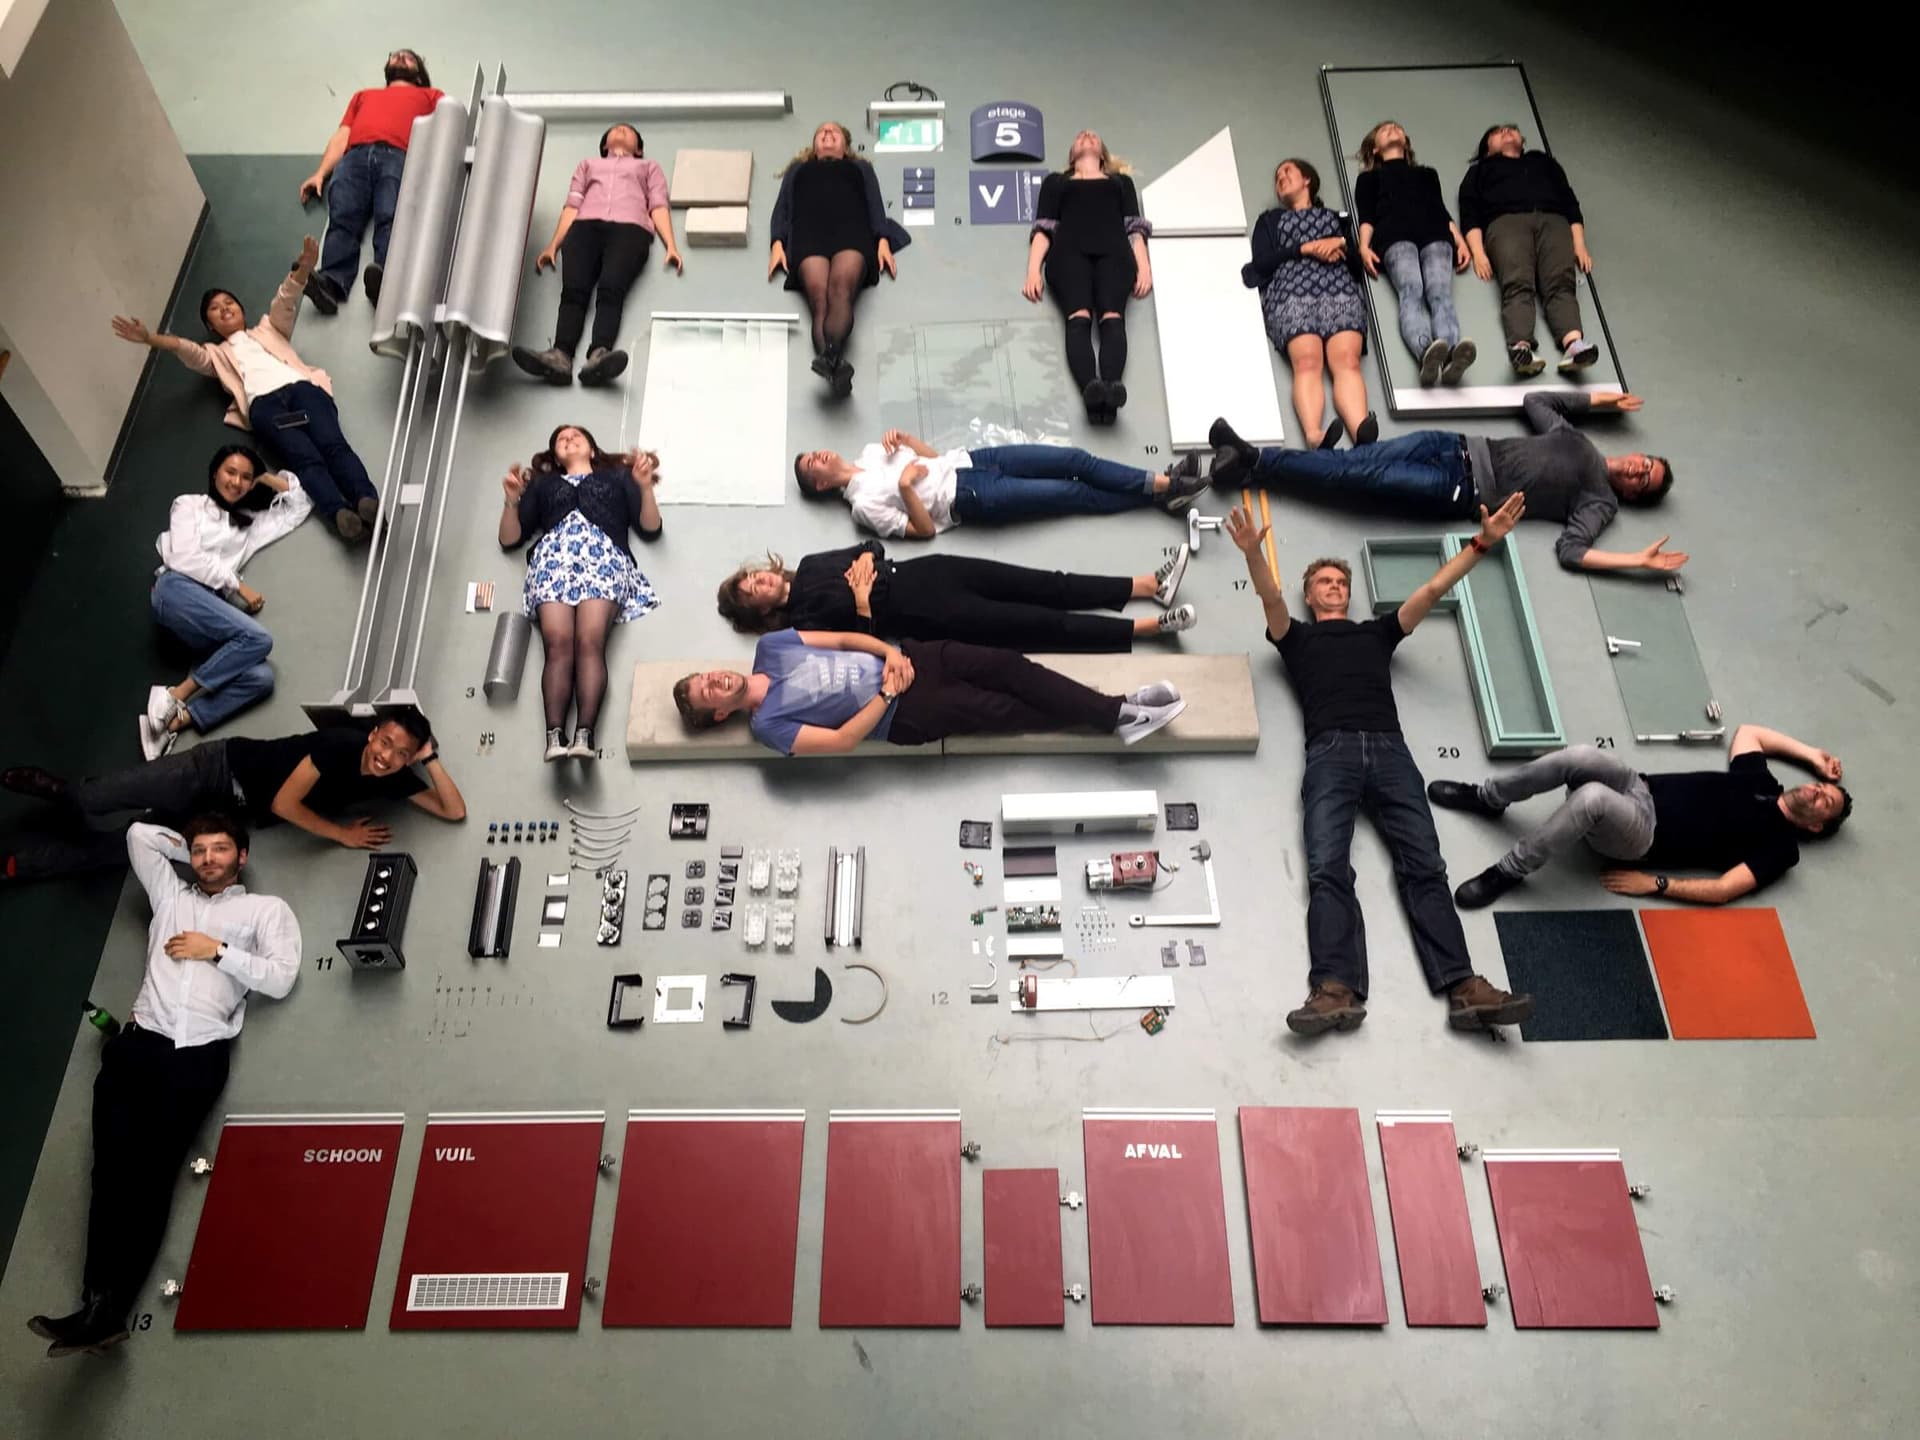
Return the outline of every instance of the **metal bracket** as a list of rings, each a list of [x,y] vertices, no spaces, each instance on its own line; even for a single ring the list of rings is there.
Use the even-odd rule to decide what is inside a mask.
[[[1668,1285],[1661,1285],[1654,1288],[1653,1297],[1659,1304],[1673,1304],[1677,1298],[1674,1288]]]
[[[1086,1286],[1076,1283],[1066,1287],[1063,1291],[1063,1298],[1078,1304],[1084,1302],[1087,1296]]]
[[[997,982],[997,960],[989,959],[990,971],[989,980],[981,984],[969,984],[968,989],[972,991],[991,991]]]
[[[178,1298],[184,1291],[184,1284],[178,1280],[166,1279],[161,1286],[161,1293],[164,1298],[170,1300]]]
[[[204,1156],[194,1158],[189,1167],[191,1173],[198,1178],[211,1173],[214,1167],[212,1160]]]
[[[1077,1211],[1085,1202],[1084,1197],[1077,1190],[1069,1190],[1060,1195],[1060,1204],[1066,1208]]]
[[[1187,947],[1188,955],[1187,963],[1190,967],[1197,966],[1204,967],[1207,963],[1205,947],[1189,939],[1185,943]]]
[[[970,1282],[962,1286],[961,1295],[962,1300],[969,1303],[977,1303],[983,1297],[983,1288],[978,1282]]]
[[[1481,1147],[1475,1142],[1461,1142],[1456,1147],[1456,1152],[1461,1161],[1470,1161],[1480,1155]]]
[[[1632,1199],[1643,1199],[1651,1196],[1651,1185],[1643,1183],[1628,1185],[1628,1193]]]
[[[588,1276],[583,1279],[582,1286],[583,1296],[588,1299],[596,1299],[602,1286],[600,1278],[596,1276]]]
[[[598,1162],[598,1169],[601,1174],[611,1174],[615,1169],[617,1162],[614,1155],[609,1152],[601,1155]]]
[[[629,990],[644,990],[644,977],[637,972],[613,975],[608,1004],[607,1029],[638,1029],[644,1024],[644,1015],[637,1013],[629,1015],[624,1012],[624,1003]]]
[[[1211,847],[1207,841],[1199,841],[1192,848],[1191,854],[1201,861],[1207,886],[1210,912],[1200,915],[1170,916],[1150,916],[1139,914],[1129,916],[1130,927],[1213,926],[1221,925],[1221,915]]]
[[[704,1010],[707,979],[705,975],[657,976],[654,993],[655,997],[653,1021],[656,1025],[675,1023],[701,1023],[704,1019]],[[671,1004],[672,996],[677,991],[686,992],[689,997],[687,1005],[676,1008]]]
[[[745,986],[745,992],[742,1009],[739,1017],[722,1017],[723,1030],[744,1030],[751,1027],[757,980],[754,975],[729,972],[721,975],[719,982],[722,987]]]
[[[960,1152],[963,1158],[969,1160],[977,1160],[981,1154],[982,1148],[978,1140],[969,1140],[964,1142],[960,1148]]]
[[[1481,1286],[1481,1293],[1484,1301],[1491,1303],[1499,1300],[1507,1293],[1504,1284],[1492,1283]]]
[[[1162,967],[1171,968],[1177,968],[1179,964],[1175,941],[1170,940],[1161,946],[1160,956]]]

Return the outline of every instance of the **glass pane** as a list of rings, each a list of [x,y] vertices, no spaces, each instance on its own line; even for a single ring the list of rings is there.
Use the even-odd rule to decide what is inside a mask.
[[[1370,538],[1363,543],[1363,565],[1372,611],[1376,615],[1396,609],[1443,566],[1447,557],[1444,536]],[[1450,611],[1457,609],[1457,594],[1450,590],[1435,607],[1439,610]]]
[[[1447,209],[1458,221],[1458,187],[1487,127],[1504,122],[1520,125],[1529,148],[1545,148],[1522,68],[1511,63],[1472,66],[1370,70],[1327,70],[1322,76],[1339,176],[1327,175],[1326,202],[1352,209],[1359,142],[1380,121],[1394,119],[1407,131],[1417,162],[1436,170]],[[1537,345],[1549,368],[1534,380],[1518,381],[1506,364],[1500,319],[1500,289],[1495,282],[1478,280],[1470,270],[1455,276],[1453,295],[1462,337],[1475,340],[1480,357],[1459,386],[1421,388],[1417,360],[1399,335],[1397,297],[1384,274],[1370,282],[1370,298],[1377,326],[1373,341],[1390,386],[1390,409],[1396,415],[1517,412],[1530,389],[1623,388],[1588,276],[1576,275],[1585,328],[1601,346],[1600,362],[1582,373],[1577,387],[1562,381],[1553,369],[1557,337],[1547,336],[1544,307],[1539,312]],[[1588,231],[1598,273],[1606,274],[1608,234],[1606,215],[1588,215]],[[1580,194],[1582,175],[1568,175],[1576,194]]]
[[[1695,643],[1680,592],[1670,589],[1663,579],[1594,574],[1588,577],[1604,638],[1621,643],[1611,661],[1635,737],[1641,741],[1717,740],[1724,733],[1709,681]]]
[[[877,388],[883,428],[907,429],[940,450],[1024,443],[1073,443],[1073,418],[1080,407],[1065,367],[1059,324],[1037,321],[949,322],[885,329],[878,333]]]

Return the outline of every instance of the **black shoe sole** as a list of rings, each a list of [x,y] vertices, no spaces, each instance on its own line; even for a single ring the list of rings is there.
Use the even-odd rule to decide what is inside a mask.
[[[1427,794],[1430,803],[1455,812],[1474,814],[1484,818],[1499,819],[1504,813],[1504,809],[1491,806],[1479,798],[1477,791],[1467,786],[1467,796],[1462,796],[1441,788],[1444,782],[1436,781],[1428,783]]]
[[[525,373],[534,378],[554,384],[569,384],[572,379],[571,371],[563,375],[548,368],[539,358],[539,352],[534,352],[524,347],[516,346],[511,349],[510,358]]]
[[[1345,435],[1344,424],[1337,418],[1329,423],[1316,447],[1320,450],[1333,450]]]
[[[332,316],[338,312],[339,302],[316,277],[310,277],[304,288],[307,299],[311,302],[318,313],[327,316]]]
[[[49,1317],[37,1315],[29,1318],[27,1326],[31,1333],[40,1338],[57,1343],[59,1339],[58,1332],[53,1328],[53,1324]]]
[[[1519,1024],[1530,1018],[1535,1008],[1532,996],[1521,996],[1499,1006],[1474,1007],[1451,1010],[1448,1017],[1449,1028],[1464,1031],[1479,1031],[1502,1025]]]
[[[580,369],[578,379],[583,386],[598,386],[608,384],[619,377],[627,368],[629,356],[623,351],[610,351],[597,362],[590,361]]]
[[[1496,889],[1483,890],[1472,888],[1472,880],[1465,882],[1454,891],[1454,901],[1457,908],[1467,910],[1486,908],[1525,882],[1520,880]]]
[[[1369,412],[1354,434],[1354,446],[1366,446],[1375,443],[1379,436],[1379,423],[1376,414]]]
[[[368,267],[363,273],[363,287],[368,300],[377,306],[383,282],[383,267],[376,264]]]
[[[851,364],[843,361],[832,371],[829,383],[830,393],[837,399],[847,399],[852,393],[855,370]]]
[[[100,1355],[130,1338],[130,1332],[124,1330],[90,1340],[65,1343],[57,1341],[50,1345],[46,1355],[50,1358],[63,1358],[78,1354]]]
[[[1305,1036],[1314,1036],[1333,1031],[1349,1032],[1358,1029],[1364,1020],[1366,1012],[1363,1008],[1352,1007],[1341,1010],[1305,1015],[1294,1012],[1286,1017],[1287,1028],[1293,1033]]]
[[[831,380],[834,373],[834,367],[832,362],[826,355],[815,355],[811,361],[809,367],[812,372],[823,379]]]

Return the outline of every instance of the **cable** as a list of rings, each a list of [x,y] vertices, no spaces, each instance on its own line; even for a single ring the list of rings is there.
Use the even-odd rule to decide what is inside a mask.
[[[909,90],[914,101],[936,101],[940,98],[931,88],[911,79],[891,83],[883,92],[883,100],[890,101],[895,99],[895,91],[903,88]]]
[[[1077,1043],[1096,1043],[1103,1042],[1132,1027],[1138,1022],[1125,1022],[1103,1033],[1095,1030],[1091,1011],[1085,1016],[1091,1033],[1087,1036],[1060,1034],[1018,1035],[998,1033],[992,1037],[996,1044],[1031,1042],[1061,1041]]]

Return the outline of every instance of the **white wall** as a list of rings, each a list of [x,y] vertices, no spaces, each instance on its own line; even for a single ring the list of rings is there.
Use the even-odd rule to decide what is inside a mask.
[[[98,489],[148,353],[114,338],[108,323],[112,314],[135,314],[157,325],[204,205],[204,197],[111,0],[50,0],[16,63],[0,82],[0,217],[0,325],[15,353],[0,387],[69,489]]]

